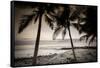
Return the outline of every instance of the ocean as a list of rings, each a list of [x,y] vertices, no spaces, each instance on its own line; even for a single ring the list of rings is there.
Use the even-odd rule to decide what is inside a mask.
[[[56,54],[62,53],[67,51],[69,50],[61,50],[61,48],[71,48],[71,46],[70,39],[66,39],[68,40],[41,40],[39,46],[38,56],[49,55],[57,53]],[[15,47],[15,58],[30,57],[32,57],[34,53],[34,49],[35,43],[34,41],[17,41]],[[84,41],[86,40],[80,41],[78,39],[74,39],[73,41],[74,47],[85,47],[90,46],[95,47],[96,46],[96,42],[94,41],[91,45],[87,45],[89,44]]]

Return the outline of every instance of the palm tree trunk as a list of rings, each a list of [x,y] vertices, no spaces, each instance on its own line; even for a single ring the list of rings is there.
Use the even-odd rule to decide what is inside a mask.
[[[41,26],[42,18],[42,14],[40,14],[39,19],[38,29],[37,36],[35,44],[35,48],[34,53],[32,65],[36,65],[37,61],[37,58],[39,46],[40,37],[41,31]]]
[[[70,40],[72,48],[73,56],[74,56],[74,60],[77,61],[74,49],[74,47],[71,35],[70,26],[70,25],[68,25],[68,28]],[[68,22],[68,24],[71,24],[69,22]]]

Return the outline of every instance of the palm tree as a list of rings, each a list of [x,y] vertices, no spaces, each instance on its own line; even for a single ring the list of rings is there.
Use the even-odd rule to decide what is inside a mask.
[[[73,55],[74,57],[75,62],[76,61],[76,57],[74,49],[74,47],[71,34],[70,27],[70,22],[69,17],[70,13],[69,6],[67,5],[62,6],[64,5],[61,6],[65,9],[64,10],[60,16],[56,16],[57,23],[57,27],[54,32],[53,37],[54,41],[56,37],[62,29],[63,28],[64,28],[62,32],[62,36],[64,40],[64,38],[66,33],[66,29],[68,29],[70,40],[72,48]]]
[[[87,10],[87,16],[86,23],[85,24],[81,26],[81,31],[80,29],[81,32],[79,33],[84,32],[87,34],[83,37],[86,37],[86,41],[90,40],[89,41],[89,44],[93,42],[95,39],[96,41],[97,35],[97,8],[95,7],[89,6]]]
[[[77,17],[78,15],[77,19],[79,19],[78,23],[76,23],[72,24],[76,27],[80,34],[85,33],[85,35],[83,35],[80,39],[80,40],[85,39],[86,39],[86,42],[89,41],[89,46],[91,42],[92,43],[95,39],[96,41],[97,35],[97,7],[93,6],[95,7],[91,6],[87,6],[86,8],[85,6],[86,10],[84,10],[84,9],[80,11],[80,14],[79,14],[77,10],[76,13],[78,13]],[[83,14],[87,16],[84,18],[83,19],[81,15],[81,17],[78,16],[82,13],[84,13],[81,11],[84,11],[85,14]],[[81,23],[84,22],[86,23]],[[73,17],[72,18],[73,20]]]
[[[34,52],[33,60],[32,65],[36,65],[37,61],[37,57],[38,53],[39,45],[40,38],[41,30],[42,18],[44,14],[46,18],[46,22],[47,21],[49,26],[50,26],[52,29],[53,25],[51,21],[53,18],[52,19],[48,17],[49,14],[49,17],[52,12],[53,14],[53,9],[54,5],[48,4],[42,4],[44,3],[41,4],[37,3],[39,4],[35,4],[33,7],[33,13],[30,15],[23,15],[22,19],[20,24],[18,33],[21,33],[29,24],[32,20],[33,19],[34,19],[34,23],[38,20],[39,20],[38,24],[38,28],[36,40]],[[52,16],[51,15],[51,17],[52,17]]]

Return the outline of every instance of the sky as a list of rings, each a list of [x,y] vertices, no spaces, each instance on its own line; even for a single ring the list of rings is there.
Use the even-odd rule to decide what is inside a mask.
[[[27,6],[28,7],[16,7],[15,10],[15,39],[18,40],[36,40],[38,25],[38,19],[35,25],[34,22],[34,20],[32,20],[28,26],[26,26],[28,27],[24,29],[23,32],[19,33],[18,32],[20,22],[22,15],[28,15],[32,13],[32,8],[31,8]],[[45,21],[44,15],[42,18],[42,24],[41,31],[40,40],[52,40],[52,38],[54,30],[50,30],[52,29],[49,27]],[[79,35],[78,31],[73,27],[71,25],[70,30],[71,28],[71,34],[73,39],[79,39],[81,35]],[[61,32],[57,37],[57,39],[62,39],[62,37]],[[69,39],[69,37],[68,30],[65,37],[65,39]]]

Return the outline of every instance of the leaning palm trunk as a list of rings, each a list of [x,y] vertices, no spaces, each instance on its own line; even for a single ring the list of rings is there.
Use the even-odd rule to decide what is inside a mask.
[[[74,60],[77,61],[77,59],[75,53],[74,47],[71,35],[70,26],[69,20],[68,22],[67,20],[68,25],[68,29],[70,40],[72,48],[73,56],[74,56]]]
[[[39,19],[38,29],[37,36],[36,40],[34,53],[32,65],[36,65],[37,63],[37,58],[39,46],[40,36],[41,30],[41,26],[42,18],[42,14],[40,14]]]

